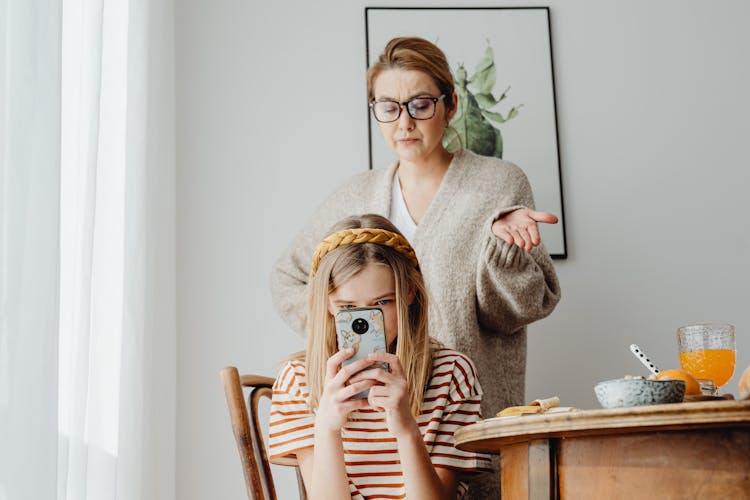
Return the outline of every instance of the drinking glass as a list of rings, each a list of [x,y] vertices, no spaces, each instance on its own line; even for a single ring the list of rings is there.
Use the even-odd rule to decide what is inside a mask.
[[[684,326],[677,329],[677,335],[681,367],[698,379],[712,380],[717,389],[724,385],[732,378],[735,368],[736,349],[735,344],[735,330],[733,325],[725,324],[703,323]]]

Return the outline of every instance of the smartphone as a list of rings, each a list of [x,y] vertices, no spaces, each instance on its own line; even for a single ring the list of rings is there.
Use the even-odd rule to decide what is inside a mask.
[[[354,349],[354,354],[349,358],[343,361],[342,367],[360,359],[366,358],[369,353],[376,352],[386,352],[386,341],[383,314],[381,308],[354,308],[339,311],[335,317],[336,332],[339,350],[350,347]],[[388,363],[380,362],[374,364],[366,369],[379,367],[388,370]],[[369,388],[352,397],[357,398],[368,398]]]

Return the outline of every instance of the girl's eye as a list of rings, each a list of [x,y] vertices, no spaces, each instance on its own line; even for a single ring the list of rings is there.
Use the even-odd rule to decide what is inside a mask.
[[[339,310],[346,310],[354,308],[354,305],[348,304],[347,304],[339,307]]]
[[[377,300],[376,304],[382,306],[384,306],[390,303],[392,301],[389,299],[382,299],[378,301]]]

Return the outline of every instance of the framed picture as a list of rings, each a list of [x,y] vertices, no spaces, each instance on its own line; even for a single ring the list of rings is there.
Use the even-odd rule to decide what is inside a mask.
[[[389,40],[398,36],[418,36],[433,42],[443,50],[451,67],[459,99],[480,113],[457,113],[443,142],[449,150],[459,145],[483,155],[502,158],[520,166],[529,178],[535,197],[536,209],[556,214],[560,220],[556,225],[540,224],[541,235],[551,256],[555,258],[567,257],[562,194],[550,29],[549,9],[545,7],[511,8],[392,8],[366,7],[365,12],[367,55],[367,67],[376,60]],[[369,120],[370,168],[386,167],[396,157],[382,139],[376,123],[370,114]]]

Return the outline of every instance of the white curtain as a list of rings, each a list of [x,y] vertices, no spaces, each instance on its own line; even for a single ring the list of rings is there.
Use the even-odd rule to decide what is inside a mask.
[[[173,200],[174,179],[173,156],[162,151],[175,149],[173,142],[157,140],[170,137],[173,107],[160,107],[161,92],[172,83],[171,74],[160,69],[173,56],[168,50],[166,60],[154,61],[153,54],[172,41],[151,36],[171,24],[171,5],[147,0],[63,0],[62,33],[62,144],[61,235],[59,452],[58,500],[157,499],[173,497],[174,459],[174,384],[174,308],[168,297],[174,294],[174,273],[160,274],[157,268],[172,264],[173,242],[162,233],[173,233],[174,218],[171,207],[159,204],[164,195]]]
[[[2,183],[2,321],[0,340],[0,405],[3,429],[12,438],[10,450],[0,442],[0,500],[23,498],[69,500],[174,499],[175,337],[174,312],[174,247],[173,34],[172,1],[124,0],[1,0],[4,25],[25,34],[26,46],[8,44],[3,73],[10,113],[0,132],[5,144]],[[36,70],[34,87],[12,61],[23,61]],[[44,301],[24,293],[33,283]],[[35,392],[34,405],[17,403]],[[38,452],[31,444],[45,430]],[[34,451],[25,464],[16,455]],[[17,93],[29,98],[15,106]],[[154,62],[154,54],[165,56]]]
[[[55,496],[57,415],[58,237],[60,119],[60,0],[0,0],[0,500],[33,499],[49,499]]]
[[[136,329],[125,331],[140,309],[138,303],[126,304],[127,278],[140,279],[138,265],[131,260],[130,250],[137,252],[143,243],[137,231],[133,238],[126,238],[125,226],[143,202],[138,185],[129,190],[126,184],[128,170],[140,170],[139,161],[131,161],[128,149],[128,109],[140,103],[129,101],[128,76],[128,39],[129,15],[127,2],[63,0],[62,25],[62,136],[60,348],[59,367],[59,415],[60,431],[58,500],[139,498],[139,470],[131,465],[121,447],[129,444],[139,448],[142,422],[139,412],[142,380],[138,371],[129,373],[124,370],[129,357],[138,360],[143,352],[127,352],[122,339],[140,333]],[[117,488],[128,488],[127,496],[116,496]]]

